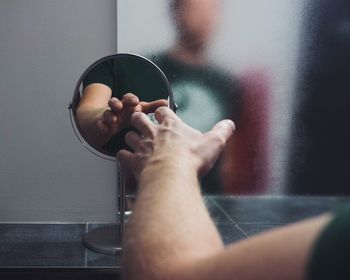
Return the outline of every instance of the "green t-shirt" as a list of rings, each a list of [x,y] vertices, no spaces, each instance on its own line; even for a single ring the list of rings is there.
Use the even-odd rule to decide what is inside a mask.
[[[348,259],[350,252],[350,204],[339,211],[330,223],[326,227],[320,235],[314,246],[308,269],[308,280],[350,280],[350,259]]]
[[[179,61],[165,53],[161,53],[150,58],[164,73],[169,80],[175,101],[178,107],[177,114],[183,121],[202,132],[206,132],[212,128],[217,122],[223,119],[233,119],[237,125],[240,106],[240,93],[237,81],[233,75],[213,65],[205,65],[201,66],[184,63]],[[219,174],[219,164],[218,162],[211,172],[203,178],[202,183],[203,190],[208,193],[220,193],[222,185]]]

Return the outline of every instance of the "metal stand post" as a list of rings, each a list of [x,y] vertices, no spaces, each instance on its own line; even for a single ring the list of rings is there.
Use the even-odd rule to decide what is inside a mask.
[[[83,240],[86,247],[94,251],[105,254],[109,254],[114,255],[120,253],[122,250],[122,244],[124,236],[125,230],[125,204],[126,200],[125,183],[125,173],[123,168],[117,160],[116,164],[117,166],[118,178],[117,191],[118,195],[117,216],[117,224],[114,224],[94,229],[89,232],[84,236]]]

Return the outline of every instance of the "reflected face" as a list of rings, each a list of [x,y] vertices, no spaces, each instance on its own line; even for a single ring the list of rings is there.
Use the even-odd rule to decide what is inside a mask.
[[[217,24],[220,14],[220,0],[187,0],[185,1],[179,1],[178,7],[175,13],[175,17],[177,26],[177,30],[180,38],[186,42],[190,42],[192,47],[197,48],[201,48],[205,47],[213,34],[216,28]]]

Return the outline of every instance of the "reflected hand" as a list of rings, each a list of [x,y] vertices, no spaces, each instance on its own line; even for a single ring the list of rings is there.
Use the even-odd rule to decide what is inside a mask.
[[[230,136],[234,133],[235,125],[231,120],[224,120],[218,123],[208,132],[204,134],[187,125],[170,109],[165,107],[161,107],[155,111],[155,117],[159,123],[159,125],[152,123],[145,114],[138,112],[132,114],[131,119],[131,123],[142,135],[132,131],[127,134],[125,139],[127,144],[134,150],[134,153],[124,150],[118,151],[118,157],[125,166],[134,172],[137,179],[146,167],[154,164],[188,164],[193,167],[199,176],[203,176],[211,169]]]
[[[134,112],[143,112],[147,114],[154,112],[158,108],[162,106],[167,106],[168,102],[162,99],[151,102],[140,102],[138,97],[133,94],[129,93],[124,95],[122,101],[114,97],[110,99],[108,103],[109,109],[105,110],[102,114],[101,118],[97,119],[97,126],[100,131],[105,134],[111,136],[122,130],[131,126],[130,120],[131,116]]]

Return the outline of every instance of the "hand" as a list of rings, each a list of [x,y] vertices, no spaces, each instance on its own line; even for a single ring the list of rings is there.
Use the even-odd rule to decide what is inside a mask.
[[[163,106],[167,106],[168,102],[165,100],[158,100],[151,102],[140,102],[137,96],[133,94],[129,93],[124,95],[122,100],[118,100],[117,98],[111,98],[108,103],[109,109],[104,111],[101,117],[97,121],[97,126],[99,130],[103,133],[111,136],[115,134],[123,129],[131,126],[130,121],[131,115],[135,112],[143,112],[146,114],[154,112],[157,108]]]
[[[187,125],[170,109],[166,107],[160,107],[155,112],[155,117],[159,123],[159,125],[152,123],[145,114],[138,112],[133,113],[131,117],[131,123],[141,134],[132,131],[127,134],[125,139],[127,144],[134,150],[134,153],[124,150],[118,151],[118,158],[128,169],[132,170],[137,179],[146,166],[164,161],[178,162],[182,163],[188,160],[195,169],[199,176],[203,176],[211,169],[230,136],[234,133],[235,125],[231,120],[224,120],[218,123],[208,132],[204,134],[194,129]]]

